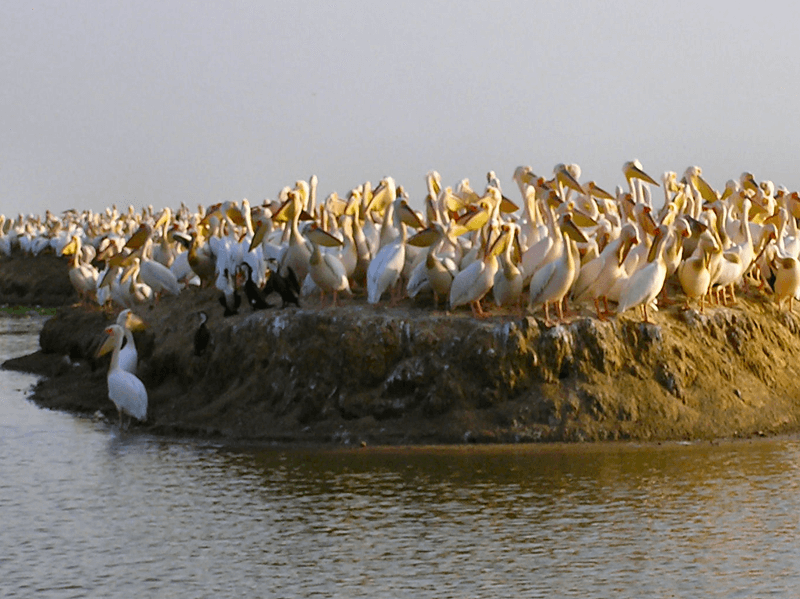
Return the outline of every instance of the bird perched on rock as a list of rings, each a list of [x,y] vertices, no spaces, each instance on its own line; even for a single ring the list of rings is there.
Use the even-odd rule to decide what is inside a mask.
[[[292,303],[299,307],[300,284],[296,275],[291,266],[286,266],[286,276],[280,274],[280,270],[271,271],[263,290],[264,296],[267,297],[272,293],[278,293],[282,300],[282,308],[285,308],[288,304]]]
[[[200,324],[194,335],[194,356],[201,356],[206,350],[211,340],[211,334],[206,325],[208,318],[207,314],[202,311],[199,314],[201,319]]]
[[[246,270],[246,279],[244,285],[244,292],[249,304],[253,311],[255,311],[272,307],[264,298],[261,290],[252,278],[252,266],[246,262],[245,262],[240,266]]]

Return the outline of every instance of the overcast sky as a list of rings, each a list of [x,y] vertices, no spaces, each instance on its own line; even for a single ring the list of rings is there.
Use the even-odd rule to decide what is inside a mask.
[[[343,195],[362,182],[392,175],[420,207],[426,171],[437,168],[447,185],[468,177],[476,189],[483,189],[486,171],[495,169],[509,198],[520,199],[511,177],[517,165],[530,164],[537,174],[551,175],[554,164],[578,162],[584,182],[593,179],[610,191],[623,184],[622,163],[637,157],[651,176],[697,164],[717,189],[745,170],[793,190],[800,189],[800,9],[794,2],[632,2],[561,1],[338,2],[202,2],[151,0],[104,2],[6,0],[0,6],[0,212],[8,214],[152,204],[155,208],[247,198],[253,203],[276,197],[280,188],[317,173],[321,198],[333,191]]]

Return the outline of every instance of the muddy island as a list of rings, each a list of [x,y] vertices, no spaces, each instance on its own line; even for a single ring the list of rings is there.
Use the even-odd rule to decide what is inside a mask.
[[[154,433],[182,434],[249,442],[371,444],[633,440],[690,440],[788,433],[800,430],[800,317],[778,309],[761,291],[750,289],[733,308],[711,307],[704,314],[670,305],[652,316],[653,324],[643,324],[633,312],[605,323],[587,314],[574,315],[567,324],[546,327],[538,314],[521,316],[508,311],[495,312],[487,319],[475,319],[468,310],[447,314],[422,301],[405,300],[395,307],[370,305],[358,295],[335,308],[319,306],[317,297],[303,299],[301,306],[253,311],[244,304],[237,315],[224,317],[217,290],[186,289],[177,297],[166,296],[137,310],[149,327],[135,335],[140,357],[138,374],[149,392],[148,421],[131,426]],[[116,314],[75,302],[64,259],[43,256],[4,259],[0,264],[0,298],[9,303],[65,304],[43,325],[38,353],[7,361],[3,366],[44,375],[30,398],[43,407],[116,417],[116,409],[106,395],[107,357],[98,361],[92,356]],[[201,311],[207,312],[211,343],[197,356],[193,342]],[[45,280],[47,293],[35,287]],[[35,302],[38,293],[49,300]]]

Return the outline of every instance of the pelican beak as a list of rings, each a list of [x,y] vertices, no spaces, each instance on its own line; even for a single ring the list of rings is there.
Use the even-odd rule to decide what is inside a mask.
[[[634,164],[628,164],[625,173],[626,178],[629,179],[636,178],[658,187],[659,187],[659,183],[657,182],[640,168]]]
[[[408,226],[417,229],[424,229],[425,227],[417,214],[408,204],[405,200],[402,200],[399,205],[398,209],[401,220]]]
[[[275,212],[272,217],[273,222],[278,223],[288,222],[294,217],[294,201],[290,194],[290,198],[285,201]]]
[[[66,245],[64,247],[61,251],[62,255],[70,255],[74,254],[77,250],[77,243],[74,237],[73,237],[70,242]]]
[[[338,247],[343,246],[343,242],[320,227],[312,225],[310,229],[306,231],[305,235],[309,240],[318,245],[328,247]]]
[[[550,191],[547,196],[546,203],[553,209],[558,208],[563,202],[562,200],[555,191]]]
[[[225,213],[231,221],[235,224],[239,226],[245,226],[246,222],[242,213],[239,209],[232,205],[229,205]]]
[[[444,199],[443,203],[446,209],[450,212],[457,212],[466,206],[469,205],[458,196],[453,193],[451,188],[447,187],[444,191]]]
[[[142,224],[136,232],[129,238],[124,247],[135,250],[141,248],[152,233],[151,227],[147,224]]]
[[[581,185],[565,167],[563,168],[559,168],[556,173],[556,177],[560,184],[582,194],[586,193]]]
[[[695,175],[693,178],[694,183],[701,195],[706,202],[713,203],[717,201],[719,197],[716,191],[712,189],[710,185],[699,175]]]
[[[266,233],[268,229],[267,223],[265,222],[260,225],[254,234],[253,238],[248,249],[248,252],[252,251],[261,244]]]
[[[477,230],[484,226],[488,221],[490,216],[488,210],[484,209],[477,209],[466,213],[457,219],[456,224],[460,225],[471,231]]]
[[[115,347],[115,341],[113,335],[111,337],[112,329],[108,328],[104,330],[108,335],[101,346],[98,349],[95,354],[95,357],[98,358],[112,351]]]
[[[564,233],[577,242],[582,243],[586,243],[589,241],[584,234],[576,225],[572,220],[571,216],[567,214],[562,225],[562,229]]]
[[[596,198],[600,198],[608,200],[612,200],[616,199],[609,193],[603,189],[596,185],[594,181],[590,181],[587,185],[587,188],[590,195]]]
[[[143,330],[149,326],[137,315],[132,312],[129,312],[126,321],[127,328],[132,331],[139,330]]]
[[[753,175],[748,173],[743,179],[742,183],[745,188],[753,192],[757,192],[759,188],[757,183]]]
[[[420,231],[407,240],[407,243],[415,247],[428,247],[437,241],[440,237],[439,231],[433,227],[429,227]]]
[[[500,206],[500,212],[507,213],[513,213],[520,209],[515,203],[508,198],[502,195]]]
[[[581,211],[576,209],[577,210],[573,210],[573,219],[576,225],[580,227],[595,227],[599,224],[590,216]]]
[[[371,210],[383,213],[393,200],[389,193],[389,188],[384,179],[379,183],[378,187],[376,187],[372,194],[372,198],[368,208]]]

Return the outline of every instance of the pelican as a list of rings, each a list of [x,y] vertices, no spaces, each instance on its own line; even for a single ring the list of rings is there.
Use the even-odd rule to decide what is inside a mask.
[[[377,304],[385,291],[395,286],[399,280],[404,267],[406,256],[406,242],[407,238],[406,223],[403,219],[411,214],[409,210],[401,210],[402,198],[397,198],[395,183],[390,176],[384,180],[386,192],[390,197],[394,197],[392,217],[393,225],[399,231],[399,235],[381,247],[377,254],[369,263],[367,274],[368,303]]]
[[[323,253],[319,250],[321,245],[328,247],[342,247],[342,242],[315,224],[307,231],[306,236],[312,244],[313,249],[309,261],[309,274],[311,278],[322,293],[331,292],[333,297],[332,306],[336,306],[338,292],[344,292],[350,295],[351,291],[345,268],[340,258],[332,253]]]
[[[576,265],[571,245],[577,240],[585,242],[586,238],[573,222],[570,212],[561,216],[557,232],[556,244],[562,247],[559,256],[538,269],[531,279],[529,294],[529,305],[531,309],[540,304],[544,304],[546,326],[552,326],[549,311],[549,303],[555,303],[559,320],[563,320],[563,314],[562,301],[567,294],[574,280]]]
[[[459,271],[458,266],[452,257],[455,254],[444,252],[445,243],[454,246],[458,245],[453,241],[444,225],[440,221],[433,220],[427,229],[422,230],[407,241],[410,246],[428,247],[425,259],[419,266],[424,274],[427,285],[433,293],[434,307],[437,309],[440,295],[448,298],[453,280]],[[452,220],[448,225],[452,229]],[[409,288],[413,282],[409,279]]]
[[[623,265],[625,260],[633,245],[640,242],[636,229],[630,222],[623,227],[619,237],[608,244],[597,258],[582,266],[577,280],[573,287],[575,299],[580,302],[593,298],[598,318],[604,320],[606,315],[610,313],[608,306],[608,297],[612,289],[628,276]],[[599,302],[601,298],[604,303],[605,311],[601,312]]]
[[[120,350],[125,333],[119,325],[114,324],[104,330],[108,336],[97,352],[98,357],[113,351],[107,378],[109,399],[116,405],[118,411],[120,428],[122,428],[123,412],[141,421],[146,420],[148,399],[146,390],[143,383],[133,374],[124,370],[120,367]]]
[[[282,255],[279,270],[281,274],[286,273],[289,266],[294,271],[299,281],[303,281],[308,273],[311,250],[310,246],[300,232],[299,227],[299,221],[302,213],[303,199],[299,193],[291,190],[287,201],[276,214],[274,218],[289,215],[290,221],[288,228],[288,245]]]
[[[790,257],[778,256],[772,260],[772,267],[775,273],[775,280],[773,285],[776,302],[780,308],[784,301],[788,299],[788,309],[791,313],[793,309],[793,301],[800,293],[800,262],[795,257]]]
[[[704,299],[709,290],[711,279],[711,274],[709,270],[709,264],[712,251],[716,251],[717,247],[716,241],[709,235],[702,235],[698,245],[699,255],[695,255],[683,261],[679,266],[677,272],[680,283],[686,298],[685,309],[689,308],[689,299],[699,299],[700,313],[704,313]]]
[[[483,255],[474,261],[456,275],[453,280],[450,288],[449,299],[450,309],[453,310],[462,305],[469,303],[475,316],[484,318],[487,314],[481,309],[480,301],[492,287],[495,275],[499,266],[497,258],[497,242],[489,246],[491,235],[487,234],[486,242],[483,247]]]
[[[176,296],[180,294],[181,288],[176,277],[169,268],[151,258],[152,244],[152,228],[145,224],[128,240],[125,246],[137,251],[130,256],[138,255],[140,261],[139,268],[139,276],[142,282],[149,286],[157,297],[165,291]]]
[[[502,306],[519,303],[523,288],[523,275],[513,255],[513,251],[518,244],[520,228],[518,224],[505,224],[501,226],[503,231],[502,244],[503,251],[500,255],[500,266],[494,276],[493,293],[495,302],[498,306]]]
[[[664,258],[664,247],[666,239],[666,225],[660,225],[657,229],[647,259],[647,263],[631,275],[625,287],[621,293],[617,311],[618,315],[631,308],[638,306],[643,306],[644,322],[648,323],[647,307],[659,294],[665,282],[667,267]]]
[[[135,375],[138,363],[138,354],[132,333],[132,331],[145,328],[145,323],[135,314],[129,309],[125,309],[119,313],[116,324],[122,328],[124,333],[124,346],[120,348],[119,362],[120,368]]]
[[[84,263],[81,258],[82,253],[81,251],[82,245],[80,235],[76,233],[72,235],[72,240],[63,248],[62,253],[65,255],[73,255],[72,262],[72,266],[69,272],[70,281],[80,297],[81,301],[85,301],[96,296],[97,283],[99,276],[97,269],[90,264]]]

